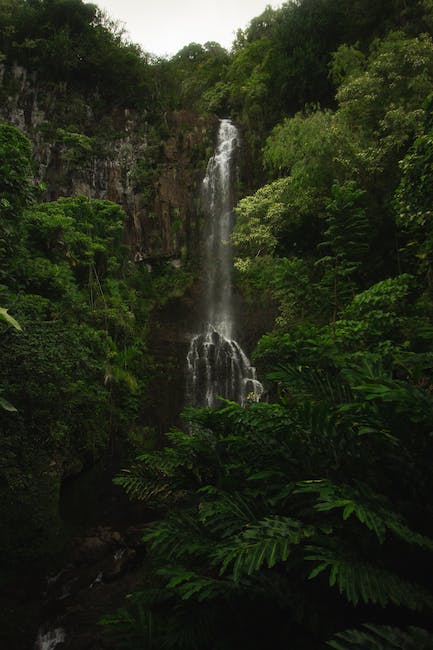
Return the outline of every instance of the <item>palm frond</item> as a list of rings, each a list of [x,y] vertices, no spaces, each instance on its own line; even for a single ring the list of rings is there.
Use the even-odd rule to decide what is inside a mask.
[[[181,566],[175,567],[166,567],[159,570],[158,573],[167,579],[166,588],[177,595],[183,600],[188,600],[193,598],[199,602],[201,602],[219,597],[224,597],[232,593],[237,589],[236,585],[230,580],[202,575],[195,571],[189,570]]]
[[[113,482],[118,485],[123,487],[129,497],[142,501],[164,501],[173,495],[173,486],[165,481],[154,479],[147,475],[144,467],[135,466],[130,470],[126,470],[120,475],[115,478]]]
[[[307,546],[305,559],[318,563],[309,575],[310,579],[317,577],[321,573],[329,570],[329,583],[331,587],[338,586],[340,594],[344,595],[349,602],[356,606],[359,602],[377,604],[384,607],[389,603],[406,607],[412,610],[433,609],[433,596],[427,590],[420,586],[403,579],[388,571],[377,567],[353,555],[346,555],[338,548],[332,548],[320,546]],[[338,546],[338,539],[333,545]]]
[[[189,599],[179,601],[172,610],[170,615],[165,621],[165,628],[159,644],[154,646],[154,650],[161,648],[173,650],[197,650],[214,647],[214,639],[221,635],[221,622],[218,618],[219,611],[213,598],[207,602]]]
[[[433,634],[424,629],[415,627],[409,627],[404,630],[396,627],[368,624],[364,624],[362,629],[353,629],[344,631],[337,634],[332,639],[327,642],[327,645],[337,650],[432,650],[433,646]]]
[[[315,368],[308,366],[286,366],[280,365],[276,370],[268,375],[269,380],[280,384],[290,393],[295,397],[307,398],[319,401],[324,401],[336,405],[347,402],[352,401],[353,396],[349,386],[342,379],[338,374],[333,375],[319,368]]]
[[[266,518],[246,528],[228,544],[221,547],[217,550],[215,557],[220,566],[220,575],[224,574],[231,565],[234,581],[239,581],[242,575],[250,575],[265,566],[271,568],[279,562],[284,562],[288,559],[293,547],[299,545],[303,540],[312,536],[314,532],[314,528],[306,526],[300,521],[286,517],[275,516]]]
[[[155,555],[163,557],[168,561],[175,561],[189,557],[197,558],[206,554],[211,541],[206,537],[198,519],[196,511],[194,511],[173,514],[168,518],[157,521],[147,528],[143,536],[143,540],[149,544],[150,548]]]
[[[297,483],[295,493],[310,494],[318,493],[317,500],[314,509],[320,512],[328,512],[338,509],[343,509],[342,517],[345,521],[353,514],[362,524],[375,533],[380,544],[385,541],[387,529],[389,530],[402,540],[410,544],[416,545],[427,550],[433,551],[433,540],[410,529],[405,523],[402,517],[392,511],[389,504],[385,498],[372,492],[369,487],[359,482],[354,487],[346,485],[337,485],[328,480],[311,480]]]
[[[106,627],[106,634],[115,640],[116,644],[116,648],[128,650],[132,648],[139,648],[143,650],[152,650],[154,647],[155,638],[158,634],[154,618],[151,610],[147,609],[140,604],[138,604],[133,607],[123,608],[119,610],[114,614],[107,616],[100,620],[100,624]]]
[[[198,509],[201,523],[214,535],[218,535],[223,539],[237,533],[245,525],[256,518],[250,502],[238,493],[229,494],[212,486],[208,486],[199,490],[200,494],[206,495],[207,499],[200,502]],[[208,497],[212,497],[210,501]]]

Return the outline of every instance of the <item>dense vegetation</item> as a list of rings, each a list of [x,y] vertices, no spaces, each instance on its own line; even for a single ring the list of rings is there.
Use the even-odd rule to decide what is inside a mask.
[[[149,55],[142,52],[139,47],[126,41],[120,28],[93,4],[86,4],[79,0],[3,0],[0,4],[0,51],[5,59],[20,64],[46,82],[47,86],[56,87],[57,92],[68,90],[69,102],[72,98],[82,105],[84,98],[92,98],[92,104],[98,104],[101,114],[108,105],[131,108],[151,107],[156,98]]]
[[[80,152],[111,105],[141,111],[156,151],[166,128],[164,112],[185,109],[233,116],[244,131],[243,197],[236,209],[236,281],[247,302],[278,314],[268,333],[259,340],[254,359],[267,379],[268,402],[244,407],[225,402],[219,411],[190,410],[191,429],[169,432],[165,448],[145,453],[116,480],[134,497],[145,501],[157,516],[144,535],[149,549],[146,581],[141,592],[131,595],[124,609],[106,620],[119,648],[321,648],[433,648],[432,506],[433,400],[433,232],[431,224],[433,135],[433,6],[430,0],[371,2],[367,0],[300,0],[267,10],[239,34],[230,53],[215,43],[189,44],[169,61],[157,60],[127,42],[117,28],[93,6],[77,0],[1,0],[0,50],[7,65],[16,61],[38,75],[58,103],[57,122]],[[30,142],[16,128],[0,126],[0,232],[1,423],[2,548],[14,560],[40,555],[59,528],[56,496],[61,478],[90,462],[117,441],[130,448],[143,438],[142,410],[147,401],[153,362],[146,344],[150,310],[189,276],[151,277],[145,268],[132,264],[123,237],[126,214],[114,203],[72,197],[39,203],[41,188],[33,184]],[[154,182],[153,160],[143,165],[140,183],[150,186]],[[41,509],[34,479],[39,474],[45,483],[45,501]],[[30,552],[25,542],[37,531],[36,541]],[[7,93],[13,81],[6,76]]]
[[[317,77],[305,73],[309,40],[304,38],[296,73],[312,84],[302,95],[294,85],[290,103],[277,93],[256,97],[257,111],[243,97],[238,115],[248,131],[248,117],[264,126],[282,114],[288,115],[272,129],[263,149],[263,165],[268,183],[240,202],[233,241],[237,249],[238,282],[251,302],[279,305],[274,330],[260,340],[254,358],[268,376],[271,404],[252,404],[245,409],[227,402],[218,412],[189,412],[193,433],[171,432],[166,450],[145,454],[119,481],[131,495],[153,505],[162,518],[144,534],[151,551],[148,583],[142,592],[131,597],[128,608],[110,620],[125,647],[237,648],[241,646],[315,648],[327,642],[334,648],[433,647],[429,622],[433,605],[430,560],[433,548],[430,505],[432,438],[431,406],[432,328],[430,201],[431,90],[433,78],[433,41],[427,32],[428,14],[412,5],[412,18],[394,3],[385,16],[374,16],[374,29],[365,3],[364,18],[331,34],[329,45],[316,35],[326,15],[338,29],[335,14],[345,3],[305,2],[283,7],[281,15],[267,10],[265,30],[275,49],[283,27],[282,15],[300,16],[314,8],[313,42],[325,48],[322,67],[315,65]],[[254,21],[245,37],[239,37],[229,70],[255,46],[265,48],[263,37],[253,36]],[[262,88],[283,87],[274,59]],[[269,60],[261,52],[256,64],[263,67]],[[311,104],[291,115],[306,100]]]
[[[131,264],[129,252],[122,242],[126,215],[117,204],[80,197],[64,198],[48,203],[37,203],[37,189],[32,186],[30,176],[30,148],[28,140],[14,127],[0,125],[1,246],[4,263],[1,272],[1,303],[20,324],[21,332],[1,324],[2,348],[1,382],[3,398],[1,453],[2,501],[2,551],[13,549],[17,557],[39,556],[46,543],[45,535],[56,533],[59,480],[92,462],[113,445],[141,438],[140,412],[145,407],[153,363],[146,346],[146,332],[150,309],[160,298],[161,289],[168,295],[168,284],[174,287],[176,282],[166,276],[151,278],[148,269]],[[7,525],[11,517],[26,526]],[[48,508],[45,491],[52,495]],[[29,534],[33,538],[32,549],[28,548]]]

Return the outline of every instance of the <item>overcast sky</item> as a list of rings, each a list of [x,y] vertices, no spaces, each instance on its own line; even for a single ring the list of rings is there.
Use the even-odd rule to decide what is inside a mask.
[[[123,23],[133,42],[140,44],[145,51],[160,55],[172,55],[184,46],[192,42],[204,43],[208,41],[217,41],[226,48],[230,47],[238,29],[245,28],[251,19],[261,14],[268,4],[275,8],[281,6],[282,2],[275,2],[264,0],[95,0],[95,4],[106,11],[111,17]]]

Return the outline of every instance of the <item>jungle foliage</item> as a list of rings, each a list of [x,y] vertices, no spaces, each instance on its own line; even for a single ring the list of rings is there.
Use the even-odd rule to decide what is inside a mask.
[[[236,648],[247,640],[251,648],[277,647],[319,648],[338,631],[351,648],[362,632],[342,635],[343,626],[355,628],[368,621],[387,623],[380,648],[392,647],[393,635],[403,634],[400,624],[427,625],[433,604],[429,566],[433,545],[428,494],[432,487],[429,458],[431,454],[431,393],[422,385],[395,378],[378,354],[364,354],[337,372],[311,366],[278,369],[271,378],[280,385],[279,403],[251,404],[246,410],[227,402],[217,411],[204,410],[188,413],[192,426],[191,432],[171,431],[167,449],[142,455],[134,466],[117,480],[132,496],[150,502],[160,516],[144,535],[150,552],[149,577],[141,592],[131,595],[126,609],[106,620],[114,627],[120,648]],[[339,635],[329,645],[339,647]],[[407,634],[416,645],[416,632]]]
[[[256,310],[272,305],[277,316],[256,346],[255,360],[267,382],[267,402],[245,407],[223,401],[220,409],[187,411],[188,431],[169,431],[165,448],[144,453],[117,480],[134,499],[143,500],[156,516],[145,530],[147,578],[140,592],[130,595],[123,609],[105,620],[118,648],[271,649],[431,648],[433,595],[432,455],[433,425],[433,232],[431,224],[433,136],[433,6],[431,0],[297,0],[266,11],[239,32],[230,53],[215,43],[189,44],[168,61],[141,52],[96,6],[76,0],[0,0],[0,49],[7,64],[18,62],[53,90],[59,108],[53,129],[75,165],[96,144],[85,116],[90,104],[95,120],[114,108],[141,110],[155,152],[163,136],[166,110],[186,109],[232,117],[243,127],[243,187],[252,191],[238,203],[235,233],[237,285]],[[150,309],[170,293],[171,278],[151,278],[144,267],[134,266],[123,244],[124,212],[115,204],[73,196],[41,204],[39,187],[32,182],[31,144],[16,128],[0,125],[0,231],[1,437],[2,548],[17,559],[40,554],[58,526],[57,495],[61,477],[92,461],[115,440],[138,441],[154,360],[146,346]],[[134,181],[145,192],[154,171],[154,158],[135,169]],[[24,546],[34,530],[38,533],[31,551]],[[45,486],[44,508],[39,501],[41,476]]]
[[[168,297],[178,281],[165,277],[169,270],[151,275],[145,266],[137,266],[130,261],[130,250],[123,244],[126,215],[118,204],[77,196],[38,204],[39,187],[33,185],[31,173],[31,149],[28,139],[14,127],[0,123],[0,198],[2,265],[0,270],[1,338],[2,352],[0,378],[2,393],[1,432],[2,552],[25,557],[47,553],[45,534],[56,534],[59,479],[92,463],[121,440],[125,451],[144,438],[139,416],[147,405],[149,384],[155,365],[146,343],[149,315],[155,305]],[[32,549],[27,548],[32,537]]]
[[[357,3],[350,17],[345,3],[303,1],[267,11],[237,38],[224,78],[213,90],[234,111],[258,146],[268,132],[261,154],[266,183],[239,202],[233,241],[237,251],[237,280],[247,300],[256,306],[278,305],[278,316],[256,348],[255,359],[268,381],[268,403],[240,406],[224,401],[218,411],[196,410],[184,413],[190,429],[170,431],[166,449],[145,453],[117,479],[130,495],[154,508],[156,521],[143,534],[149,548],[148,577],[141,592],[129,596],[125,608],[106,620],[120,648],[323,648],[432,647],[433,576],[428,568],[433,547],[430,496],[432,486],[432,312],[431,183],[433,50],[429,3]],[[276,54],[282,36],[295,45]],[[293,70],[289,89],[279,76]],[[244,76],[234,77],[244,61]],[[286,36],[298,26],[299,35]]]
[[[21,65],[31,72],[37,73],[38,77],[53,85],[67,86],[69,93],[76,91],[85,96],[99,96],[99,102],[122,107],[139,108],[152,97],[152,76],[150,66],[150,56],[142,52],[139,47],[128,41],[121,27],[104,14],[95,4],[85,3],[80,0],[0,0],[0,51],[7,60]]]

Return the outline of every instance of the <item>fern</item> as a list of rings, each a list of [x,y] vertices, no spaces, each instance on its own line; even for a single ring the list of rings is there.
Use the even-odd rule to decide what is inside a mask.
[[[314,368],[307,366],[284,366],[280,365],[277,370],[268,375],[268,379],[281,384],[292,394],[298,397],[323,401],[336,405],[347,402],[352,401],[353,397],[352,393],[349,387],[338,375],[332,376],[321,369]]]
[[[177,560],[189,557],[199,557],[206,554],[209,546],[209,541],[203,533],[203,530],[196,516],[195,512],[191,513],[185,512],[181,514],[175,514],[167,519],[155,522],[146,530],[143,536],[143,541],[148,542],[152,551],[157,555],[163,557],[169,561]]]
[[[298,424],[300,431],[304,430],[307,435],[311,438],[323,438],[324,441],[335,438],[337,434],[337,428],[336,430],[337,420],[336,413],[325,403],[317,403],[305,401],[294,410],[293,415],[296,419],[296,424]]]
[[[415,627],[409,627],[404,630],[394,627],[369,624],[364,624],[362,629],[347,630],[336,634],[334,638],[327,642],[328,645],[336,650],[430,650],[433,648],[433,634],[423,629]]]
[[[376,534],[377,539],[381,544],[385,541],[387,529],[391,531],[398,537],[407,543],[419,546],[427,550],[433,551],[433,540],[411,530],[397,514],[388,509],[388,505],[385,499],[375,494],[365,485],[358,483],[356,488],[345,485],[337,485],[327,480],[314,480],[298,482],[295,493],[318,493],[318,498],[314,508],[320,512],[327,512],[337,509],[343,509],[342,517],[345,521],[353,514],[359,521]]]
[[[342,370],[326,378],[326,372],[303,369],[279,377],[286,385],[292,378],[296,386],[282,404],[250,404],[246,409],[228,401],[217,411],[203,410],[191,412],[193,425],[188,435],[175,430],[168,434],[169,446],[163,450],[143,455],[139,464],[120,479],[130,491],[165,508],[165,518],[146,528],[144,537],[150,549],[151,587],[158,586],[163,594],[149,595],[148,590],[137,595],[137,602],[153,613],[153,647],[174,648],[234,647],[233,627],[227,634],[224,622],[230,620],[241,629],[253,630],[258,611],[282,613],[288,629],[276,622],[268,636],[278,645],[295,620],[308,630],[318,622],[316,639],[328,634],[327,616],[344,615],[346,604],[375,606],[373,616],[380,622],[380,609],[390,605],[415,610],[433,610],[433,597],[425,588],[399,574],[402,542],[412,545],[411,556],[417,572],[425,559],[424,551],[433,552],[433,540],[411,529],[404,516],[417,494],[424,500],[429,493],[428,460],[431,455],[411,452],[409,427],[400,431],[390,398],[399,400],[392,377],[369,356],[365,365],[345,375]],[[359,387],[393,384],[385,398],[364,399]],[[403,468],[405,480],[418,481],[411,495],[408,491],[409,484],[397,484]],[[425,450],[430,449],[429,428],[419,428]],[[203,627],[209,615],[215,629],[216,643]],[[366,628],[350,634],[371,634],[381,650],[379,635]],[[328,584],[343,597],[327,600]],[[341,650],[346,642],[340,634],[331,641]],[[233,604],[239,603],[234,621]],[[392,494],[394,500],[377,492]],[[308,586],[307,575],[314,583]],[[412,464],[405,468],[406,459]]]
[[[238,581],[243,574],[250,575],[265,566],[271,568],[279,562],[286,562],[293,547],[297,546],[305,539],[312,536],[315,530],[311,527],[306,527],[299,521],[286,517],[279,517],[275,516],[264,519],[244,529],[230,544],[219,548],[216,554],[216,559],[220,564],[220,575],[224,574],[228,567],[232,564],[232,573],[234,581]]]
[[[152,612],[141,605],[142,604],[138,604],[133,607],[119,609],[116,614],[107,616],[100,620],[100,624],[107,627],[106,633],[115,639],[116,644],[116,648],[128,650],[132,648],[139,648],[143,650],[151,650],[156,647],[154,644],[155,638],[158,634]]]
[[[215,605],[215,601],[211,600],[208,602],[198,602],[189,598],[188,600],[182,600],[174,606],[169,617],[165,621],[164,631],[159,644],[154,646],[154,650],[159,650],[159,648],[178,650],[199,650],[213,647],[213,640],[221,635],[222,622],[218,618],[219,611]]]
[[[123,474],[114,479],[114,483],[120,486],[125,490],[129,497],[142,501],[165,501],[173,495],[172,487],[168,484],[154,479],[153,481],[144,473],[143,468],[139,468],[137,472],[133,467],[132,471],[124,470]]]
[[[215,611],[213,607],[190,599],[174,603],[172,597],[169,610],[154,609],[148,601],[147,592],[139,592],[129,599],[129,609],[121,609],[116,614],[104,617],[99,623],[107,627],[106,633],[115,640],[116,648],[128,650],[140,648],[140,650],[154,650],[158,648],[188,649],[208,647],[209,641],[217,632]],[[166,600],[168,595],[175,595],[166,590]]]
[[[166,434],[168,440],[176,451],[176,455],[182,455],[187,460],[190,465],[193,460],[196,461],[200,454],[208,455],[215,452],[218,442],[218,436],[213,432],[207,429],[197,429],[188,433],[178,430],[173,430]]]
[[[199,487],[204,481],[200,467],[206,464],[207,458],[201,459],[201,455],[205,454],[214,461],[215,455],[215,437],[205,431],[194,436],[175,430],[167,435],[172,444],[161,451],[146,453],[137,458],[137,463],[129,470],[125,470],[113,481],[118,485],[122,486],[131,498],[164,504],[168,501],[175,501],[183,498],[188,490],[195,487]]]
[[[319,562],[311,572],[308,578],[313,579],[323,572],[329,570],[329,583],[331,587],[338,586],[340,594],[344,595],[349,602],[356,606],[360,602],[378,604],[384,607],[390,602],[398,606],[403,606],[412,610],[433,609],[433,596],[422,587],[400,578],[396,575],[386,570],[379,568],[352,555],[345,555],[338,549],[315,546],[308,546],[305,560]]]
[[[199,505],[198,509],[200,522],[210,530],[213,535],[221,536],[221,539],[231,536],[240,530],[242,526],[255,519],[255,514],[252,509],[250,503],[238,493],[229,494],[208,485],[206,488],[202,488],[199,493],[215,497],[211,500],[202,501]]]
[[[166,567],[158,571],[159,575],[163,576],[168,579],[166,586],[167,589],[177,594],[183,600],[188,600],[193,598],[200,602],[231,594],[236,589],[236,585],[230,580],[218,579],[199,574],[195,571],[189,570],[182,567]]]

